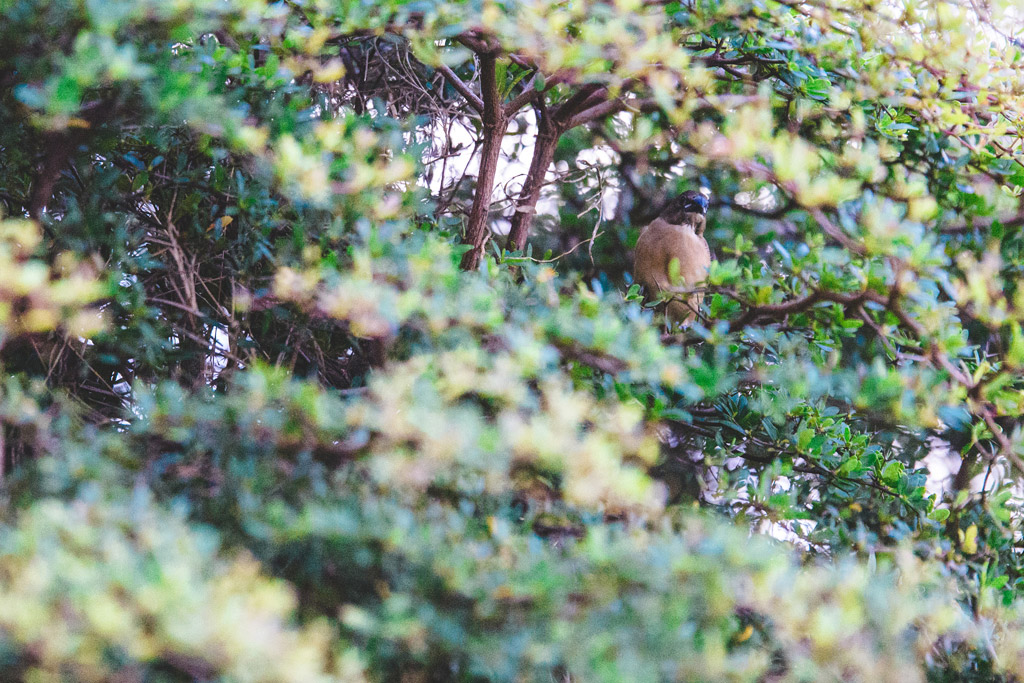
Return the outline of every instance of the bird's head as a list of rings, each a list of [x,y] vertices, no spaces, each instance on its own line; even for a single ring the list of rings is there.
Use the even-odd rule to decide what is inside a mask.
[[[661,212],[660,217],[670,224],[677,225],[687,224],[692,225],[698,234],[703,232],[709,202],[706,196],[696,191],[689,190],[682,193],[670,201]]]

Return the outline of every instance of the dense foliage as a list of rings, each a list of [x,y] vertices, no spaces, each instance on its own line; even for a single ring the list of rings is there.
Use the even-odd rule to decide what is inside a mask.
[[[1024,679],[1024,570],[1020,479],[1024,474],[1024,41],[1024,16],[1013,0],[768,0],[578,1],[131,0],[0,0],[0,492],[0,679],[33,681],[988,681]],[[700,321],[670,334],[632,286],[629,250],[665,199],[687,188],[710,193],[708,238],[715,255]]]

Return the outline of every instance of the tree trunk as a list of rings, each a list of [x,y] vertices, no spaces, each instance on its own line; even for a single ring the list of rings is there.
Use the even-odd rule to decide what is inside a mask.
[[[465,270],[474,270],[478,267],[484,251],[484,245],[488,232],[487,221],[503,137],[507,126],[507,119],[502,108],[495,75],[496,55],[492,53],[482,53],[478,56],[480,61],[481,93],[484,107],[482,112],[483,136],[480,161],[475,193],[464,242],[472,248],[464,254],[460,266]]]
[[[553,160],[558,141],[565,132],[577,126],[613,112],[619,106],[617,100],[611,101],[614,107],[608,108],[607,91],[600,84],[588,84],[581,87],[570,97],[553,111],[547,112],[542,99],[537,107],[538,133],[530,168],[519,195],[507,242],[507,249],[515,251],[524,249],[530,231],[547,171]]]
[[[553,160],[560,132],[553,124],[541,120],[539,123],[540,131],[536,140],[533,157],[513,215],[506,248],[511,251],[518,251],[524,248],[544,183],[546,173]]]

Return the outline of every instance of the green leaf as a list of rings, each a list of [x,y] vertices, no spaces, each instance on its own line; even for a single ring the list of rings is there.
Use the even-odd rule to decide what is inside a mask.
[[[904,464],[898,461],[891,461],[885,465],[881,473],[881,478],[886,484],[893,485],[899,481],[904,472]]]

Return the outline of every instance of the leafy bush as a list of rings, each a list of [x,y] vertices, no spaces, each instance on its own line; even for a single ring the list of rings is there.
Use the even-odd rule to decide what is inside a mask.
[[[132,499],[121,502],[81,499],[65,503],[45,498],[18,515],[15,525],[4,530],[0,573],[3,577],[2,642],[5,676],[30,680],[166,680],[225,679],[245,681],[319,681],[360,678],[361,669],[353,654],[342,657],[337,668],[331,665],[333,641],[330,627],[321,621],[298,630],[289,625],[297,601],[288,586],[261,576],[258,563],[242,556],[230,561],[218,557],[217,541],[210,535],[192,531],[180,516],[154,506],[141,488]]]
[[[83,3],[0,0],[0,429],[4,506],[0,536],[0,668],[4,680],[242,681],[1013,680],[1024,676],[1019,477],[1024,468],[1022,129],[1021,12],[1013,3],[823,1],[272,3],[257,0]],[[715,254],[700,320],[669,334],[632,287],[628,250],[668,196],[697,187],[712,196],[707,235]]]

